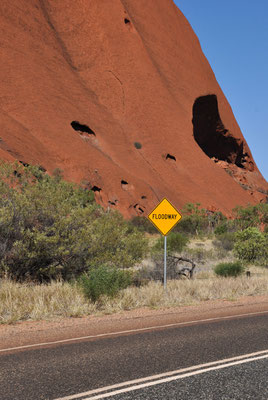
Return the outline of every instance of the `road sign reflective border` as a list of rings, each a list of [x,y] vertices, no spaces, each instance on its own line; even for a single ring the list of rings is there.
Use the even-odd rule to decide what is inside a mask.
[[[182,216],[176,208],[165,198],[154,208],[154,209],[148,216],[148,218],[153,224],[160,232],[162,235],[166,236],[178,223],[181,220]]]

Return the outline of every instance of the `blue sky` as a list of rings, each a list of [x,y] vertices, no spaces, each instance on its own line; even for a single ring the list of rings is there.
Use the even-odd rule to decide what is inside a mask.
[[[232,108],[237,121],[250,148],[256,163],[264,177],[268,180],[268,0],[174,0],[175,4],[179,7],[190,23],[199,39],[204,53],[210,63],[216,77]]]

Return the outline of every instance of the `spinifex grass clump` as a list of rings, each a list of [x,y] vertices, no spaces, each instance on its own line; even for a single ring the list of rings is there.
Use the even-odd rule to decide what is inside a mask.
[[[219,276],[228,277],[236,277],[240,275],[244,272],[245,268],[244,267],[241,263],[237,261],[238,262],[234,262],[222,263],[218,264],[214,269],[215,274]]]
[[[109,297],[113,297],[120,291],[118,290],[124,289],[132,284],[133,275],[130,271],[126,270],[121,270],[117,268],[104,265],[97,268],[93,268],[89,270],[89,272],[82,275],[78,282],[87,297],[95,303],[103,294]]]

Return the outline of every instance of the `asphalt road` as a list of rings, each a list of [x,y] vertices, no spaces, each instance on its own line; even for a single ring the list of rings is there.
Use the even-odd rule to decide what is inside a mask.
[[[42,348],[32,348],[0,353],[0,400],[53,400],[103,387],[180,369],[185,369],[202,364],[268,350],[268,313],[254,316],[242,317],[169,328],[89,340],[81,342],[55,345]],[[244,399],[261,400],[268,400],[268,358],[261,358],[256,360],[196,374],[161,383],[153,384],[148,387],[111,396],[110,399],[173,399],[188,400],[195,399],[240,400]],[[74,396],[72,399],[101,398],[94,395]]]
[[[161,384],[146,388],[129,392],[114,396],[108,398],[111,400],[145,400],[152,399],[179,400],[183,399],[192,400],[232,400],[236,399],[243,400],[268,400],[268,359],[249,363],[242,366],[234,366],[218,371],[218,370],[205,373],[201,375],[186,378],[168,383]]]

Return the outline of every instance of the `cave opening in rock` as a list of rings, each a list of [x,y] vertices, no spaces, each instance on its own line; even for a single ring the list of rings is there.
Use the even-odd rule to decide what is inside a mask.
[[[20,163],[25,167],[29,167],[30,165],[30,164],[23,161],[19,160],[19,164]]]
[[[125,24],[129,24],[130,22],[130,20],[126,18],[125,17],[124,22]]]
[[[143,208],[141,207],[143,206],[141,206],[137,203],[133,206],[134,208],[138,213],[143,214],[144,212]]]
[[[176,161],[176,157],[168,153],[165,158],[167,159],[165,160],[171,160]]]
[[[128,182],[124,180],[121,180],[121,185],[122,189],[127,190],[128,186]]]
[[[246,168],[243,164],[248,154],[243,154],[243,141],[234,138],[225,127],[220,116],[218,106],[217,96],[213,94],[197,98],[193,106],[193,117],[192,121],[193,125],[193,131],[195,140],[208,157],[218,160],[222,160],[232,164],[236,164],[239,168]]]
[[[96,136],[94,131],[86,125],[82,124],[81,124],[77,121],[72,121],[71,124],[72,128],[76,131],[91,134],[89,135],[93,135]]]
[[[101,188],[94,185],[95,186],[91,187],[91,190],[94,192],[100,192],[101,190]]]

